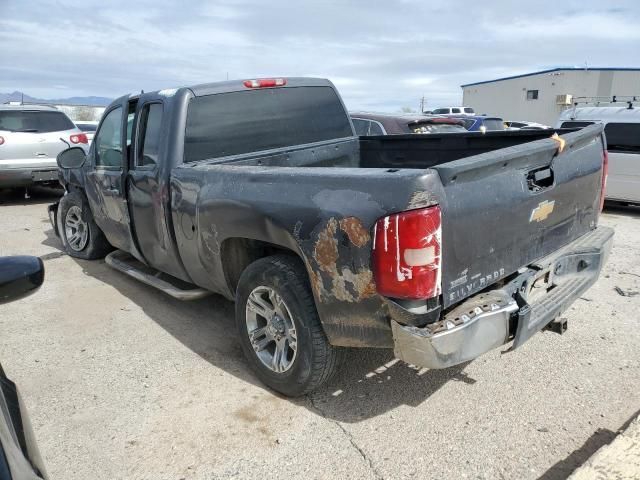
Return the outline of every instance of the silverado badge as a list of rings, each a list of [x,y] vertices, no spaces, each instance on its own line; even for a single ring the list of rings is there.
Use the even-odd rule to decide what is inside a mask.
[[[532,210],[530,217],[530,222],[537,221],[535,222],[540,222],[546,219],[552,212],[555,204],[555,200],[551,201],[545,200]]]

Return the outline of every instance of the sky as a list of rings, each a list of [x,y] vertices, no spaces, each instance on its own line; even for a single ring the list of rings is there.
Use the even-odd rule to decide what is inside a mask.
[[[331,79],[340,91],[349,109],[393,112],[405,108],[419,109],[421,96],[426,98],[426,108],[460,104],[463,95],[459,85],[561,66],[622,67],[640,67],[640,1],[626,1],[462,1],[394,1],[232,0],[209,1],[187,0],[172,2],[146,0],[76,1],[0,0],[0,92],[20,91],[39,98],[58,98],[95,95],[115,98],[126,93],[225,80],[281,76],[317,76]]]

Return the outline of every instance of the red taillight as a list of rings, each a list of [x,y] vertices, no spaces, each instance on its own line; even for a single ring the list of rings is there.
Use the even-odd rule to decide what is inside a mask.
[[[88,144],[88,139],[86,135],[87,134],[81,133],[79,134],[74,134],[70,136],[70,139],[71,143],[76,144],[80,143],[87,144]]]
[[[425,299],[438,296],[441,292],[441,211],[439,206],[398,213],[378,220],[375,226],[373,252],[373,267],[377,291],[382,295],[395,298],[412,299]]]
[[[602,212],[604,204],[606,189],[606,185],[608,173],[608,151],[603,149],[603,161],[602,170],[601,187],[600,210]]]
[[[250,88],[261,88],[278,87],[286,85],[287,81],[283,78],[275,78],[273,79],[261,79],[245,80],[243,83],[245,87]]]
[[[5,141],[3,137],[1,135],[0,137],[0,145],[3,145]]]

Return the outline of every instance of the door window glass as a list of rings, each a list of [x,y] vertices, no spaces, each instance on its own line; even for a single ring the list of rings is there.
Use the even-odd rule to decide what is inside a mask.
[[[95,146],[95,162],[96,166],[113,167],[122,167],[122,162],[123,158],[122,151],[122,108],[118,107],[107,114],[93,142]]]
[[[355,131],[357,136],[366,136],[368,135],[369,127],[369,121],[360,119],[352,119],[354,126]]]
[[[137,166],[149,166],[156,165],[159,150],[160,136],[160,129],[162,121],[162,117],[163,107],[161,103],[152,103],[144,106],[140,119],[140,125],[138,145]]]
[[[374,122],[371,122],[370,131],[369,130],[369,135],[373,136],[378,135],[384,135],[384,133],[381,127],[378,123]]]
[[[607,143],[607,147],[609,151],[622,152],[632,152],[636,153],[640,152],[640,123],[608,123],[605,127],[605,132]]]
[[[595,122],[587,121],[567,121],[562,123],[560,128],[582,128],[592,124]]]

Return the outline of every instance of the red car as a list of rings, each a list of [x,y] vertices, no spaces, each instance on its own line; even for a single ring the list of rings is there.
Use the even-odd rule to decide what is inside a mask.
[[[412,114],[408,115],[398,114],[351,112],[350,115],[353,122],[356,133],[360,136],[388,135],[417,133],[420,134],[443,133],[463,133],[467,131],[464,127],[464,120],[457,118]]]

